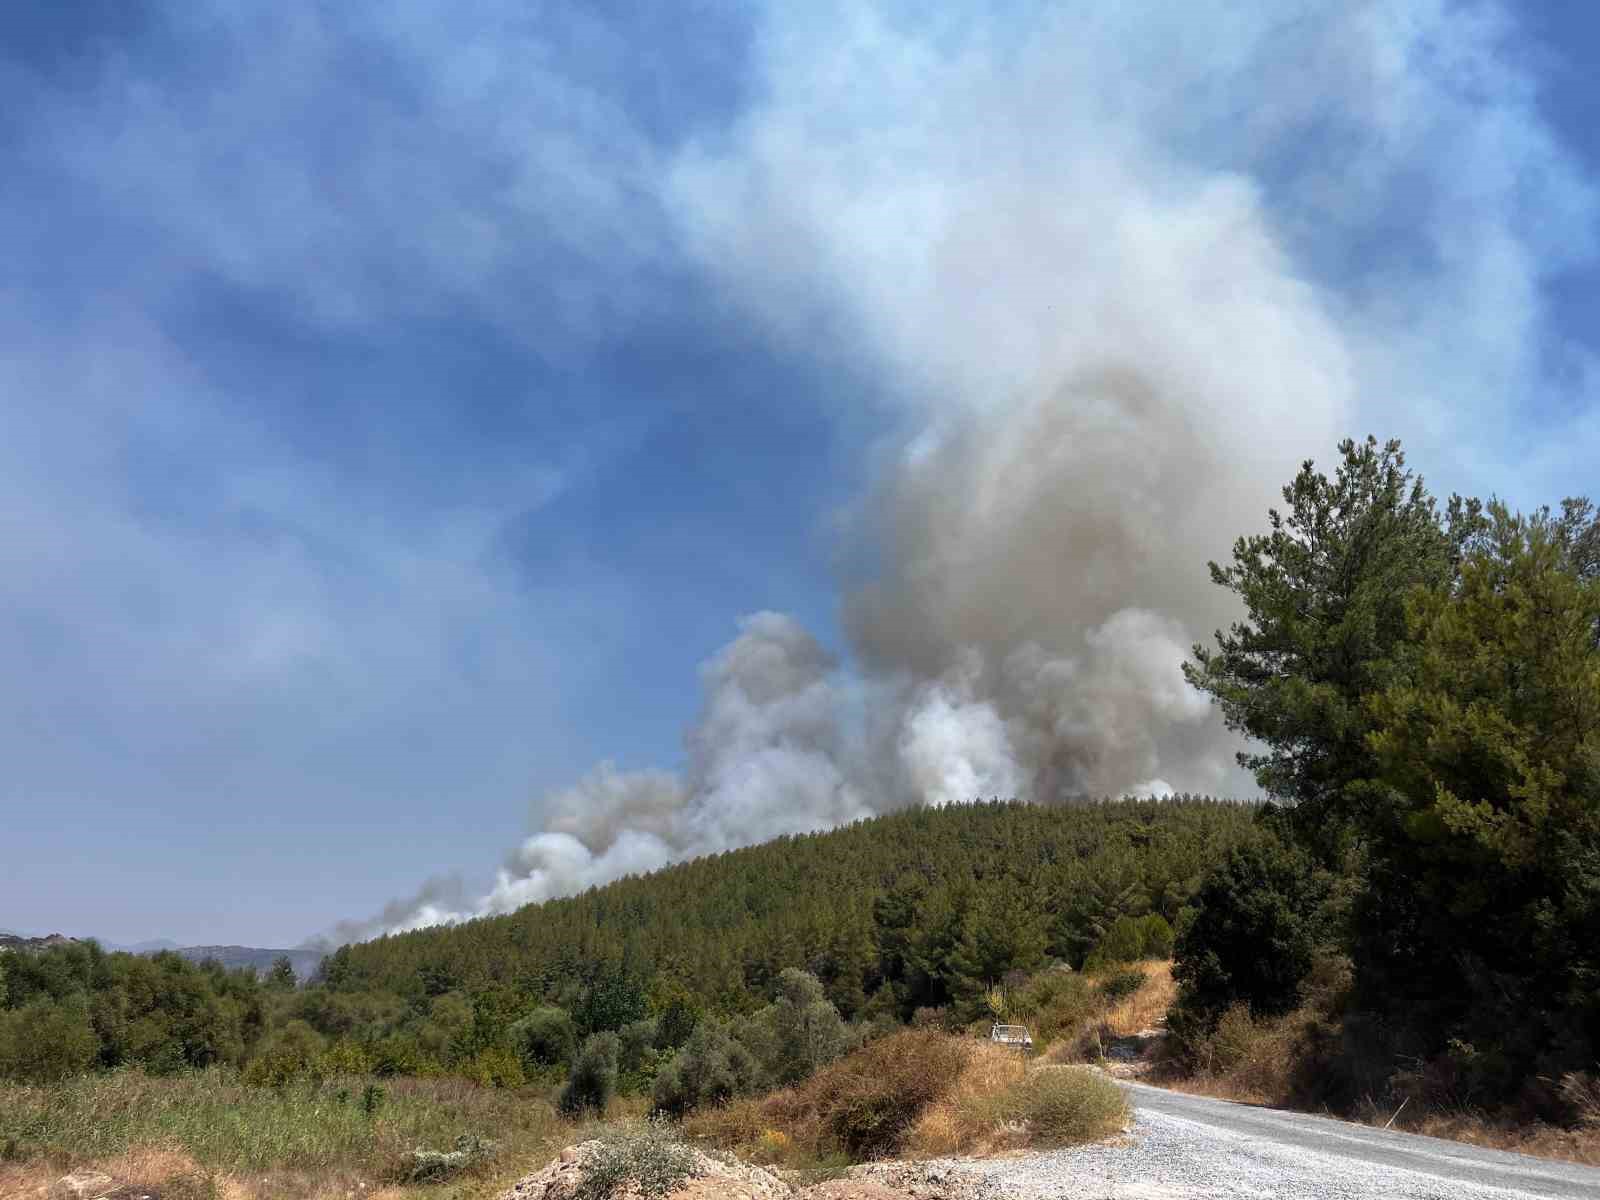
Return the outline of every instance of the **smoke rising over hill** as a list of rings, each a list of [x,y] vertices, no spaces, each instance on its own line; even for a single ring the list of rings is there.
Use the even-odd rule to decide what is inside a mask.
[[[440,905],[437,887],[339,931],[345,938],[512,908],[676,860],[903,806],[1002,795],[1246,790],[1231,736],[1178,672],[1189,647],[1233,616],[1204,568],[1261,517],[1297,464],[1382,414],[1356,399],[1416,389],[1422,445],[1434,434],[1426,396],[1453,387],[1456,404],[1491,422],[1499,404],[1482,381],[1515,378],[1536,316],[1525,302],[1538,270],[1517,188],[1542,186],[1565,212],[1567,182],[1514,77],[1496,56],[1495,11],[1423,4],[1306,8],[1297,20],[1232,10],[1226,22],[1190,10],[1043,23],[1014,45],[999,27],[930,28],[848,12],[780,10],[759,54],[763,102],[716,142],[686,147],[659,182],[685,244],[729,297],[781,342],[867,364],[882,381],[893,436],[877,450],[877,477],[839,526],[848,561],[872,564],[840,580],[850,665],[842,667],[790,616],[756,613],[703,669],[704,707],[686,735],[686,769],[621,772],[607,762],[534,806],[536,832],[507,856],[491,893],[458,907]],[[1383,257],[1336,290],[1319,281],[1319,264],[1379,239],[1404,171],[1427,175],[1432,203],[1458,202],[1448,246],[1427,211],[1412,213],[1412,254]],[[1448,294],[1457,325],[1435,311]]]

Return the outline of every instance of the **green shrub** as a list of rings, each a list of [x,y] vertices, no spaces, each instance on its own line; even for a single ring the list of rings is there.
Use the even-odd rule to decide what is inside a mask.
[[[619,1089],[631,1093],[648,1089],[663,1058],[668,1057],[656,1051],[657,1023],[654,1018],[645,1018],[625,1025],[619,1031]]]
[[[620,1045],[616,1032],[605,1031],[592,1035],[585,1041],[574,1062],[569,1079],[558,1100],[558,1106],[565,1115],[576,1115],[588,1110],[601,1114],[616,1091]]]
[[[1268,836],[1234,848],[1205,878],[1194,900],[1195,912],[1176,943],[1174,976],[1180,985],[1183,1006],[1197,1018],[1213,1021],[1234,1004],[1243,1003],[1259,1015],[1282,1015],[1300,1002],[1302,982],[1310,972],[1319,943],[1321,908],[1329,892],[1326,879],[1303,854]]]
[[[1001,1121],[1026,1121],[1036,1140],[1049,1144],[1064,1145],[1100,1139],[1118,1131],[1128,1119],[1129,1111],[1124,1093],[1114,1082],[1092,1070],[1067,1066],[1045,1066],[1033,1070],[989,1104],[985,1114]]]
[[[1142,949],[1140,958],[1164,960],[1172,957],[1175,941],[1175,932],[1172,926],[1164,917],[1157,913],[1151,913],[1137,919]]]
[[[1041,1045],[1076,1030],[1096,1009],[1096,997],[1088,981],[1078,973],[1051,969],[1036,976],[1018,993],[1022,1011],[1028,1014],[1036,1042]]]
[[[1097,985],[1098,990],[1108,1001],[1117,1002],[1137,992],[1145,984],[1145,977],[1142,971],[1134,969],[1118,971],[1101,979]]]
[[[1174,944],[1174,930],[1160,914],[1151,913],[1141,917],[1121,916],[1110,927],[1085,960],[1086,969],[1121,963],[1130,963],[1150,959],[1164,959],[1170,957]]]
[[[700,1005],[682,983],[671,977],[659,977],[649,1003],[656,1023],[657,1033],[656,1048],[662,1050],[677,1050],[684,1045],[703,1015]]]
[[[654,1104],[662,1111],[678,1116],[704,1104],[718,1104],[759,1089],[768,1081],[759,1062],[746,1046],[732,1036],[726,1027],[714,1021],[706,1020],[697,1025],[682,1049],[656,1076],[653,1092]]]
[[[1084,967],[1088,969],[1109,964],[1135,962],[1144,957],[1144,943],[1140,924],[1134,917],[1124,915],[1117,918],[1095,945],[1085,960]]]
[[[570,1062],[577,1047],[576,1027],[571,1017],[563,1008],[543,1005],[512,1024],[509,1029],[512,1045],[528,1071],[536,1071],[543,1067],[564,1066]]]
[[[282,1086],[296,1079],[319,1077],[313,1067],[325,1049],[325,1041],[306,1021],[296,1019],[288,1022],[262,1043],[244,1071],[244,1082],[253,1086]]]
[[[574,1200],[606,1200],[622,1191],[645,1197],[664,1197],[678,1190],[696,1171],[695,1153],[684,1144],[670,1125],[662,1121],[630,1124],[607,1130],[590,1149],[583,1162],[583,1178],[574,1194]]]
[[[86,1070],[94,1063],[100,1046],[86,1010],[81,1004],[37,1001],[13,1011],[0,1013],[0,1077],[29,1082],[47,1082],[67,1077]]]
[[[520,1059],[510,1050],[500,1047],[489,1047],[479,1051],[459,1069],[463,1076],[483,1086],[502,1088],[513,1088],[522,1086],[526,1080]]]

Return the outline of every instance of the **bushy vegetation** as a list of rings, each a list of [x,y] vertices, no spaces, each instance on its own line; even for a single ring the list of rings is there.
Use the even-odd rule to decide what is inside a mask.
[[[994,1122],[1025,1122],[1030,1131],[1032,1144],[1044,1146],[1073,1144],[1105,1138],[1121,1129],[1130,1116],[1129,1104],[1121,1088],[1108,1078],[1083,1066],[1042,1066],[1024,1073],[1023,1077],[977,1109]]]
[[[1129,1112],[1120,1089],[1111,1080],[1087,1069],[1034,1063],[1014,1050],[981,1039],[925,1028],[902,1031],[870,1043],[823,1068],[801,1084],[729,1105],[698,1110],[687,1123],[691,1133],[755,1160],[804,1169],[899,1155],[950,1155],[1029,1145],[1046,1146],[1097,1139],[1118,1130]]]
[[[761,1108],[769,1123],[817,1146],[838,1149],[855,1160],[893,1155],[900,1150],[913,1123],[924,1108],[944,1093],[963,1067],[966,1053],[957,1039],[934,1030],[909,1030],[864,1046],[860,1051],[822,1070],[800,1087],[773,1095]]]

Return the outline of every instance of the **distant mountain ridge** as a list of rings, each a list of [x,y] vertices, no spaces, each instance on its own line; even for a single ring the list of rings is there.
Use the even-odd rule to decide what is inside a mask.
[[[78,940],[58,933],[37,937],[29,937],[8,931],[0,933],[0,951],[31,951],[45,949],[53,946],[69,944]]]
[[[192,962],[214,959],[230,970],[247,966],[264,976],[279,957],[288,957],[299,981],[305,982],[315,974],[326,953],[322,950],[302,948],[292,949],[262,948],[231,945],[182,946],[170,939],[155,939],[128,945],[100,942],[103,948],[110,951],[147,955],[171,951]],[[0,931],[0,951],[35,951],[86,940],[55,933],[38,937],[31,937],[8,931]]]
[[[277,949],[249,947],[234,945],[178,946],[172,951],[193,962],[214,959],[230,970],[245,967],[253,968],[258,974],[265,975],[279,957],[288,957],[299,981],[305,982],[314,974],[325,956],[325,951],[313,949]]]

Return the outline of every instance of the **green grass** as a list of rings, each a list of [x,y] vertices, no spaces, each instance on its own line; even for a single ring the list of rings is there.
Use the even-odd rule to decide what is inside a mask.
[[[217,1069],[160,1079],[133,1071],[81,1076],[48,1086],[0,1086],[0,1153],[12,1160],[86,1161],[153,1144],[180,1150],[207,1168],[234,1173],[272,1170],[361,1171],[376,1179],[403,1179],[417,1147],[448,1151],[462,1137],[488,1137],[513,1154],[560,1143],[563,1127],[541,1092],[490,1089],[455,1079],[420,1080],[351,1078],[273,1088],[246,1087],[232,1071]],[[382,1096],[366,1090],[377,1082]]]

